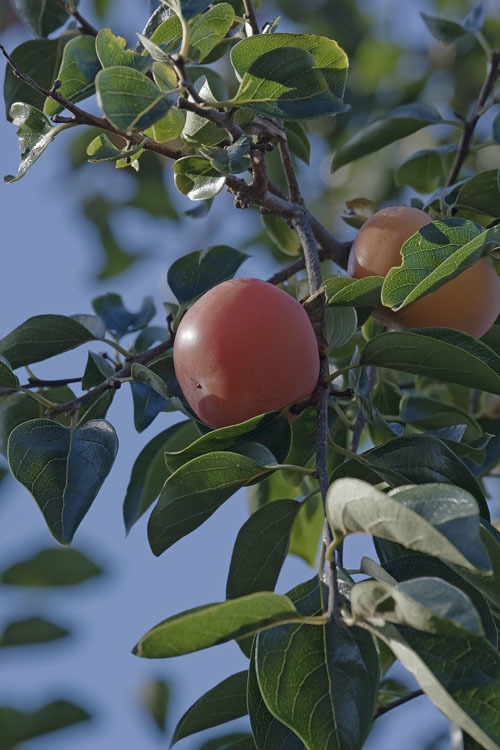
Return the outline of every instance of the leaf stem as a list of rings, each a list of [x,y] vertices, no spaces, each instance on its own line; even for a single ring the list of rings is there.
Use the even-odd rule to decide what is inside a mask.
[[[97,36],[98,32],[79,12],[73,4],[64,0],[55,0],[57,4],[65,10],[69,15],[74,17],[76,21],[80,24],[80,31],[86,35]]]
[[[127,359],[130,357],[130,351],[126,350],[122,346],[112,339],[102,338],[101,341],[107,344],[112,347],[115,351],[123,356]],[[118,361],[117,364],[121,364]]]
[[[252,1],[253,0],[243,0],[244,14],[244,18],[248,23],[251,29],[252,35],[256,35],[260,34],[260,31]]]
[[[54,402],[49,400],[44,397],[39,393],[35,391],[31,391],[22,387],[19,387],[18,390],[24,393],[29,396],[34,400],[46,408],[52,408],[58,405]]]
[[[403,696],[389,703],[384,706],[380,706],[375,712],[374,719],[416,698],[424,695],[424,691],[420,689],[410,692]]]
[[[275,470],[291,471],[303,474],[309,476],[315,476],[317,470],[313,469],[308,469],[302,466],[290,464],[273,464],[269,466],[269,468]]]

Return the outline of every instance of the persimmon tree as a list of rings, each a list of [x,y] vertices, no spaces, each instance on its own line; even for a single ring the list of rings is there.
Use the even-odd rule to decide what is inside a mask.
[[[261,414],[238,424],[211,430],[192,413],[175,377],[172,349],[182,316],[202,295],[243,269],[250,277],[252,262],[241,250],[221,244],[182,256],[169,267],[168,281],[178,303],[169,306],[164,326],[150,325],[156,310],[149,299],[136,314],[129,312],[118,295],[109,294],[93,299],[93,313],[68,317],[55,314],[31,317],[0,340],[0,430],[11,472],[32,494],[53,536],[68,546],[111,470],[119,440],[105,413],[125,382],[133,389],[135,426],[140,432],[164,410],[179,411],[179,421],[150,440],[135,461],[123,507],[127,530],[149,510],[148,542],[156,556],[197,528],[238,490],[248,486],[251,515],[236,535],[223,603],[193,602],[193,609],[170,616],[139,637],[133,652],[142,658],[167,659],[235,639],[249,660],[248,670],[232,675],[199,699],[178,722],[174,741],[248,713],[250,730],[230,747],[264,750],[357,750],[363,746],[376,718],[425,692],[454,726],[455,748],[500,748],[500,536],[490,517],[489,496],[499,464],[500,323],[494,323],[480,340],[456,328],[429,326],[391,332],[371,316],[372,307],[398,311],[438,290],[480,261],[498,270],[500,203],[499,169],[478,169],[480,149],[500,144],[500,114],[490,117],[498,95],[500,34],[485,25],[485,3],[478,4],[461,20],[422,15],[429,32],[441,43],[480,50],[483,80],[457,113],[440,112],[415,90],[403,92],[399,103],[342,135],[332,160],[332,171],[349,165],[362,176],[363,158],[418,131],[439,126],[437,148],[417,151],[395,167],[397,186],[410,186],[406,200],[429,216],[401,247],[401,265],[383,276],[348,277],[349,242],[336,240],[300,190],[298,160],[308,162],[312,129],[349,121],[348,55],[334,39],[314,33],[280,31],[280,19],[262,22],[271,9],[248,1],[164,0],[153,5],[134,49],[108,28],[96,29],[77,0],[14,0],[14,5],[37,38],[2,52],[8,63],[4,90],[8,115],[17,129],[22,153],[18,173],[5,178],[9,183],[22,179],[39,158],[50,158],[50,142],[76,130],[97,173],[110,162],[139,176],[151,158],[173,171],[176,189],[194,202],[193,216],[216,209],[217,194],[226,189],[234,196],[235,211],[256,209],[281,261],[294,254],[269,280],[301,302],[316,334],[321,374],[310,396],[279,411]],[[79,378],[38,379],[32,366],[79,346],[89,346],[87,366]],[[284,594],[273,591],[288,552],[319,562],[316,573]],[[373,536],[378,560],[363,557],[355,570],[344,568],[343,543],[354,532]],[[346,221],[357,229],[378,209],[358,192],[346,194]],[[398,660],[421,686],[410,692],[385,674]],[[476,305],[499,311],[498,286],[490,293],[470,289]],[[96,93],[99,112],[82,102]],[[112,357],[94,351],[109,344]],[[392,202],[405,202],[393,189]]]

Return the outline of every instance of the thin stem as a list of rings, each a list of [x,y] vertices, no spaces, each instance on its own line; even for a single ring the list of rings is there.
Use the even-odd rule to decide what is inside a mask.
[[[304,252],[305,260],[311,295],[319,291],[322,282],[321,273],[321,269],[316,241],[310,225],[306,215],[303,211],[297,209],[292,217],[291,222],[299,238]]]
[[[334,382],[339,376],[344,374],[348,372],[353,369],[357,369],[363,366],[359,364],[350,364],[346,366],[341,368],[328,375],[328,382]]]
[[[458,177],[461,169],[469,153],[472,139],[474,131],[483,109],[493,89],[498,77],[500,62],[500,51],[492,51],[488,68],[488,72],[485,78],[477,100],[474,105],[470,118],[464,121],[463,131],[456,156],[446,182],[446,186],[454,184]]]
[[[115,351],[119,353],[127,359],[130,357],[130,351],[125,349],[115,341],[108,339],[104,338],[99,340],[105,343],[112,347]]]
[[[253,5],[252,0],[243,0],[243,4],[245,12],[244,15],[245,20],[247,20],[253,35],[257,35],[260,34],[260,30]]]
[[[182,29],[182,42],[181,47],[179,52],[179,56],[184,60],[188,59],[191,36],[191,32],[189,24],[182,13],[178,17],[181,23]]]
[[[424,695],[424,691],[420,689],[410,692],[403,696],[389,703],[384,706],[380,706],[375,712],[374,719],[416,698]]]
[[[57,4],[65,10],[68,14],[74,17],[76,21],[80,24],[80,31],[85,34],[95,36],[97,36],[98,32],[79,12],[73,5],[68,2],[64,0],[55,0]]]
[[[302,466],[290,464],[273,464],[268,467],[274,470],[291,471],[303,474],[309,476],[315,476],[317,470],[313,469],[308,469]]]
[[[23,393],[24,393],[39,403],[46,408],[51,408],[55,406],[55,403],[49,400],[44,397],[39,393],[35,391],[31,391],[20,387],[18,390]]]

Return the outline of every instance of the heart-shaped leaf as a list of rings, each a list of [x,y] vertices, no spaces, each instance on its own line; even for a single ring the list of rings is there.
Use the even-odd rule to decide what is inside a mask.
[[[113,464],[118,448],[118,440],[113,427],[103,420],[93,420],[76,429],[69,429],[53,421],[45,419],[37,419],[19,425],[10,435],[8,447],[9,464],[13,475],[30,491],[40,508],[51,532],[60,543],[69,545],[75,532],[99,491]]]

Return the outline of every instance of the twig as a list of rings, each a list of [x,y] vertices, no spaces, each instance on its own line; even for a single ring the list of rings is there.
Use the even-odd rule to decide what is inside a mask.
[[[411,692],[399,698],[384,706],[379,707],[376,711],[374,715],[374,719],[375,719],[384,714],[399,706],[403,705],[408,702],[420,696],[424,695],[424,691],[420,689]]]
[[[252,186],[253,190],[253,194],[256,202],[259,203],[268,190],[268,175],[265,154],[266,153],[257,148],[251,149],[250,156],[251,154],[253,181]]]
[[[446,182],[446,186],[450,186],[456,182],[463,164],[469,153],[472,138],[476,125],[482,114],[482,110],[488,99],[492,91],[499,74],[500,60],[500,51],[493,51],[491,57],[488,73],[484,81],[470,118],[464,121],[464,127],[456,156]]]
[[[33,79],[21,71],[2,45],[0,45],[0,51],[7,60],[13,71],[15,76],[44,96],[51,98],[74,115],[69,122],[96,127],[105,130],[121,137],[127,141],[135,144],[143,143],[143,148],[173,159],[181,158],[181,152],[169,148],[150,139],[143,142],[146,137],[141,133],[129,134],[115,127],[105,119],[91,114],[83,110],[59,93],[56,84],[49,90],[42,87]],[[61,118],[56,116],[55,122],[60,122]],[[68,123],[68,118],[64,118],[64,122]]]
[[[253,35],[257,35],[260,34],[260,31],[255,12],[253,5],[252,0],[243,0],[244,11],[244,17],[248,22],[250,26]]]
[[[299,238],[304,252],[306,269],[309,281],[310,291],[311,295],[320,290],[322,280],[319,256],[315,238],[311,228],[306,214],[297,207],[292,217],[291,222]]]
[[[115,390],[121,386],[121,381],[126,378],[130,377],[133,363],[146,364],[154,359],[159,355],[167,351],[173,344],[173,335],[168,340],[142,353],[131,358],[125,366],[120,369],[101,383],[81,396],[71,401],[56,405],[47,410],[46,417],[53,418],[60,414],[72,414],[77,410],[107,390]]]
[[[283,168],[289,189],[289,197],[292,202],[300,205],[304,203],[300,190],[287,141],[286,135],[282,138],[277,139],[277,143]]]
[[[71,8],[70,4],[64,0],[55,0],[57,4],[65,10],[68,14],[72,16],[77,20],[80,25],[80,30],[84,33],[88,35],[97,36],[98,32],[79,12],[76,8]]]

